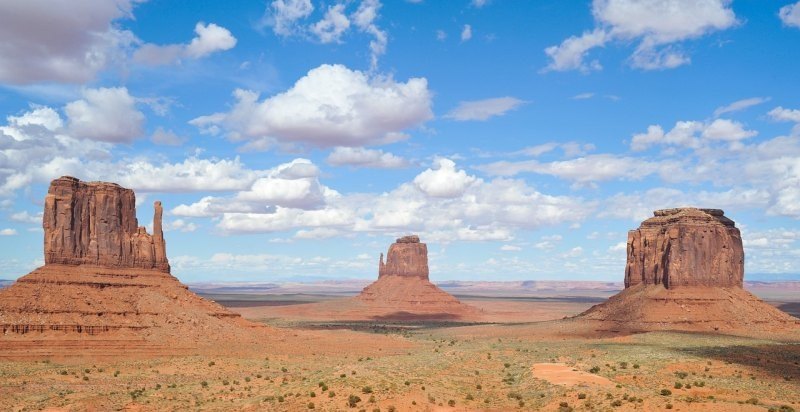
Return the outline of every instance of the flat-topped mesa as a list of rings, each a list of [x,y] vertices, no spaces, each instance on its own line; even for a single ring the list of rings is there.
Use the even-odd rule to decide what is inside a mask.
[[[625,288],[641,284],[660,284],[669,289],[684,286],[731,287],[742,287],[744,268],[744,254],[741,236],[733,221],[724,216],[724,211],[717,209],[678,208],[654,211],[654,216],[644,221],[638,229],[629,231],[627,245],[627,260],[625,276]]]
[[[427,280],[429,279],[429,274],[427,248],[426,244],[420,242],[419,237],[415,235],[400,237],[390,247],[388,251],[385,264],[381,253],[379,264],[379,278],[386,276],[417,277]]]
[[[154,202],[154,235],[147,234],[145,227],[139,227],[136,215],[134,192],[113,183],[99,182],[83,182],[75,178],[65,176],[52,181],[45,202],[43,223],[44,231],[44,251],[46,264],[93,265],[116,268],[137,268],[170,271],[162,227],[163,209],[160,202]]]

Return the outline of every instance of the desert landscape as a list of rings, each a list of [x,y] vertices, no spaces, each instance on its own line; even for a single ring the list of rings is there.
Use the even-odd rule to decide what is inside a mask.
[[[228,1],[109,0],[0,0],[0,412],[323,411],[382,412],[577,411],[800,412],[800,52],[800,0],[252,0]]]
[[[329,284],[269,285],[214,286],[188,288],[170,275],[160,202],[156,202],[152,236],[136,222],[134,192],[114,184],[63,177],[53,181],[44,203],[44,265],[0,291],[0,389],[0,407],[6,410],[431,410],[793,410],[800,402],[800,320],[777,308],[793,308],[796,284],[750,285],[752,290],[777,299],[770,305],[744,289],[743,250],[739,229],[721,210],[687,208],[658,211],[628,236],[628,260],[623,283],[552,282],[447,284],[457,297],[430,282],[427,248],[417,235],[399,237],[377,264],[378,279],[353,296],[346,282],[335,294],[319,293],[338,289]]]

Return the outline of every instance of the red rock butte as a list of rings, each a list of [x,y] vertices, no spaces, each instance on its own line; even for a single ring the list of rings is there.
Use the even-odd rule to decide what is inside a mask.
[[[379,260],[379,275],[378,280],[364,288],[360,294],[353,299],[363,305],[362,311],[375,319],[422,320],[463,320],[477,316],[478,310],[461,302],[429,281],[427,246],[415,235],[398,238],[389,248],[385,264],[382,253]]]
[[[744,255],[741,236],[733,221],[724,216],[724,211],[716,209],[679,208],[654,211],[653,217],[644,221],[638,229],[629,231],[627,245],[627,260],[625,272],[625,289],[605,302],[595,306],[575,318],[579,321],[598,322],[597,330],[634,331],[661,330],[710,331],[736,332],[760,330],[783,330],[789,327],[796,327],[800,321],[764,302],[743,289]]]
[[[52,181],[45,202],[43,223],[45,264],[0,292],[0,357],[127,356],[146,356],[189,352],[224,341],[246,340],[253,337],[253,330],[264,328],[245,320],[220,305],[197,296],[171,275],[162,228],[162,206],[156,201],[152,236],[137,224],[134,192],[112,183],[96,182],[87,183],[71,177],[63,177]]]

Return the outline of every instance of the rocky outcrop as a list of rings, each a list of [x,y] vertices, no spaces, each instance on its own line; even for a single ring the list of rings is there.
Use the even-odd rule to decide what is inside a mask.
[[[426,244],[420,242],[419,236],[414,235],[399,238],[389,248],[386,259],[386,263],[384,263],[383,254],[380,255],[379,266],[379,278],[386,276],[416,277],[427,280],[429,279],[429,274],[427,250]]]
[[[169,272],[170,268],[166,254],[166,247],[162,229],[162,207],[160,202],[155,202],[154,235],[147,234],[146,229],[137,223],[134,192],[113,183],[99,182],[83,182],[75,178],[66,176],[55,180],[51,183],[45,202],[43,226],[44,230],[44,251],[46,264],[84,265],[85,264],[116,268],[131,268],[154,269]]]
[[[478,310],[461,302],[429,281],[427,246],[415,235],[398,238],[389,248],[385,264],[381,253],[379,264],[379,279],[364,288],[354,301],[361,305],[355,309],[351,308],[346,317],[371,319],[416,320],[460,320],[473,319],[480,315]]]
[[[45,200],[44,223],[45,265],[20,278],[12,285],[0,292],[0,358],[67,356],[151,356],[182,353],[205,347],[213,351],[235,342],[250,340],[256,343],[265,337],[266,329],[243,319],[220,305],[197,296],[170,274],[162,228],[163,207],[156,201],[152,236],[136,223],[134,192],[112,183],[95,182],[85,183],[69,176],[53,180]]]
[[[686,286],[742,287],[744,268],[744,254],[741,236],[733,221],[725,217],[723,210],[713,209],[680,208],[654,211],[654,217],[644,221],[638,229],[629,231],[627,245],[627,261],[625,275],[625,284],[626,288],[640,284],[653,285],[662,285],[668,289]]]
[[[601,304],[596,305],[573,319],[576,325],[589,328],[590,333],[603,332],[670,330],[716,332],[739,334],[782,333],[800,325],[800,321],[764,302],[742,288],[744,255],[740,233],[733,221],[725,217],[722,210],[712,209],[681,208],[656,211],[653,217],[644,221],[638,229],[629,232],[627,247],[628,255],[625,274],[625,289]]]

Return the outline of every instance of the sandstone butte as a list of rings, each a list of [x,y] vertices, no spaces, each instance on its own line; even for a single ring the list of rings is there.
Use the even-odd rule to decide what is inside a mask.
[[[43,224],[45,265],[22,277],[0,293],[0,357],[25,357],[63,356],[73,354],[107,356],[145,356],[186,352],[228,341],[255,339],[268,328],[249,322],[218,304],[198,297],[171,275],[162,228],[162,205],[156,201],[152,235],[137,223],[134,192],[112,183],[86,182],[70,177],[62,177],[52,182],[45,200]]]
[[[383,254],[380,255],[378,280],[364,288],[360,294],[353,299],[362,304],[361,311],[374,319],[408,319],[464,320],[476,317],[479,311],[475,308],[464,304],[454,297],[440,289],[429,280],[427,245],[421,242],[418,236],[412,235],[399,238],[389,248],[384,263]]]
[[[606,301],[577,316],[575,320],[599,323],[596,330],[648,331],[653,330],[719,331],[726,332],[765,330],[779,331],[796,328],[800,321],[764,302],[743,289],[744,265],[744,252],[740,232],[733,221],[724,216],[724,211],[716,209],[678,208],[655,211],[653,217],[644,221],[638,229],[630,231],[628,235],[624,290]]]

